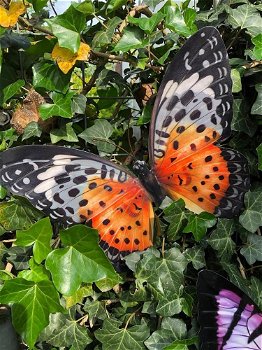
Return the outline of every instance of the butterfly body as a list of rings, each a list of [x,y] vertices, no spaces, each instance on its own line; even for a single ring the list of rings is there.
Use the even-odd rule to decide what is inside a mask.
[[[141,183],[150,195],[155,205],[159,206],[162,202],[166,195],[166,194],[163,189],[159,183],[155,174],[148,168],[147,164],[143,161],[138,160],[134,163],[133,168],[134,173],[138,176],[138,177]]]
[[[226,49],[218,31],[212,27],[206,27],[201,29],[188,40],[172,61],[163,79],[153,108],[149,139],[149,160],[151,167],[140,161],[135,162],[134,167],[137,177],[124,167],[93,154],[75,149],[52,146],[24,146],[10,149],[0,154],[0,183],[15,194],[26,196],[38,209],[42,210],[54,220],[68,224],[83,222],[90,224],[99,231],[101,245],[111,259],[115,260],[135,250],[143,250],[152,245],[153,225],[154,216],[152,202],[159,206],[166,194],[175,200],[183,197],[187,208],[197,213],[205,211],[229,218],[238,214],[242,207],[244,193],[249,189],[249,178],[247,162],[238,151],[220,148],[217,142],[226,138],[229,134],[232,115],[232,100],[230,70]]]
[[[235,349],[244,350],[262,350],[262,313],[257,306],[245,293],[221,276],[211,271],[204,270],[199,273],[198,283],[197,287],[198,291],[199,308],[199,320],[201,328],[200,333],[200,341],[201,349],[206,350],[231,350]]]

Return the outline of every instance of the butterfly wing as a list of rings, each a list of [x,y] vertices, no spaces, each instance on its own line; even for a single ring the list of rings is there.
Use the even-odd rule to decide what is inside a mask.
[[[238,213],[242,206],[243,195],[249,189],[249,180],[247,162],[239,152],[232,150],[223,150],[214,144],[217,140],[222,140],[229,136],[232,116],[232,102],[230,70],[226,49],[218,31],[212,27],[205,27],[192,36],[180,50],[169,67],[164,77],[154,106],[150,132],[150,157],[154,172],[159,182],[164,188],[168,195],[175,199],[183,198],[188,208],[197,213],[207,211],[225,217],[230,217]]]
[[[78,150],[54,146],[23,146],[11,149],[0,154],[0,182],[14,194],[27,197],[36,208],[43,211],[54,220],[69,225],[73,223],[88,222],[99,231],[101,241],[100,244],[112,260],[116,260],[120,257],[136,250],[143,250],[152,245],[151,230],[153,219],[153,212],[151,200],[139,181],[123,168],[113,163],[93,154]]]
[[[204,270],[199,273],[197,286],[198,298],[198,308],[200,328],[200,339],[201,349],[206,350],[231,350],[235,349],[248,350],[252,349],[255,350],[262,349],[262,314],[252,300],[242,291],[223,277],[211,271]]]

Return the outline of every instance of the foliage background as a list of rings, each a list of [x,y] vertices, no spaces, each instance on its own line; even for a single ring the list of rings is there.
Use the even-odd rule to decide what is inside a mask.
[[[80,225],[64,231],[53,225],[22,198],[9,197],[4,188],[0,186],[0,228],[1,240],[0,303],[12,305],[12,322],[18,334],[19,348],[54,349],[115,349],[184,350],[197,348],[197,309],[195,288],[198,270],[205,267],[224,273],[262,308],[262,238],[260,228],[262,224],[262,187],[261,183],[262,157],[262,76],[261,71],[262,49],[261,16],[262,6],[259,1],[237,0],[216,2],[199,0],[192,9],[188,1],[178,4],[169,0],[162,3],[162,7],[153,13],[158,1],[147,0],[137,7],[133,1],[118,0],[74,2],[63,14],[48,19],[47,0],[28,0],[26,11],[13,27],[0,27],[1,63],[0,90],[0,150],[23,144],[39,144],[50,143],[85,149],[130,166],[134,157],[147,160],[148,125],[154,97],[167,64],[189,36],[202,26],[213,25],[219,29],[228,49],[232,71],[234,99],[234,115],[232,125],[232,136],[223,144],[242,152],[249,161],[252,187],[245,197],[245,207],[240,216],[232,220],[218,219],[207,213],[196,215],[184,209],[183,200],[167,203],[156,212],[162,235],[156,235],[154,247],[142,253],[134,253],[126,258],[127,268],[117,275],[99,247],[96,231]],[[52,57],[52,51],[57,41],[61,47],[71,50],[70,56],[78,52],[80,41],[88,44],[92,50],[88,60],[79,61],[64,75]],[[1,340],[15,339],[7,308],[0,311],[1,330]],[[122,64],[125,75],[118,74]],[[17,348],[14,342],[10,350]]]

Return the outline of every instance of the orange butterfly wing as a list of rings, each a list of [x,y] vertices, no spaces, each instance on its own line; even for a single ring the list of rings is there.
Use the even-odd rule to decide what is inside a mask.
[[[213,144],[219,140],[225,139],[230,133],[230,124],[232,117],[232,102],[230,70],[225,46],[217,30],[212,27],[205,27],[192,36],[181,49],[169,67],[164,77],[154,106],[150,134],[150,156],[154,173],[168,195],[175,199],[183,198],[188,208],[197,213],[205,211],[226,217],[230,217],[238,213],[242,206],[243,195],[249,188],[248,166],[245,159],[236,150],[224,150]]]
[[[89,179],[89,183],[96,183],[96,188],[91,191],[83,190],[82,200],[84,204],[88,202],[86,205],[79,208],[79,217],[87,221],[91,220],[92,226],[98,230],[101,240],[100,244],[111,258],[117,255],[119,251],[122,252],[122,256],[136,250],[143,250],[152,245],[152,228],[154,216],[151,201],[145,191],[141,186],[137,179],[130,177],[124,184],[109,180],[105,182],[103,179]],[[92,207],[92,210],[87,209]]]
[[[11,192],[27,197],[35,207],[43,211],[55,221],[63,222],[67,225],[74,223],[88,222],[93,227],[99,230],[100,244],[112,260],[118,260],[122,256],[136,250],[143,250],[152,245],[152,227],[154,218],[151,200],[148,194],[137,179],[123,168],[118,166],[113,163],[98,156],[79,150],[53,146],[23,146],[16,148],[10,149],[0,155],[1,165],[0,176],[1,184],[10,189]]]

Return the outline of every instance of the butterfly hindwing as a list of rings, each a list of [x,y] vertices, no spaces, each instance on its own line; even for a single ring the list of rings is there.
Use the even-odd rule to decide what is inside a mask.
[[[212,144],[227,137],[230,132],[230,124],[232,117],[232,102],[230,70],[226,49],[218,31],[212,27],[205,27],[192,36],[185,44],[177,54],[167,70],[160,87],[153,111],[150,134],[150,154],[153,170],[159,182],[164,188],[168,195],[175,199],[183,198],[188,208],[195,212],[207,211],[226,217],[230,217],[238,213],[242,206],[242,197],[249,187],[249,181],[247,165],[245,159],[237,152],[233,150],[223,150]]]
[[[216,215],[229,218],[238,214],[240,208],[242,207],[244,194],[249,189],[249,179],[247,162],[243,156],[235,150],[224,149],[212,144],[204,148],[199,152],[195,152],[194,156],[187,156],[176,162],[172,162],[166,157],[162,162],[162,167],[156,169],[157,178],[161,184],[172,198],[184,198],[188,208],[194,212],[199,213],[204,210],[208,212],[216,214]]]
[[[198,317],[200,325],[200,350],[261,350],[262,346],[262,313],[250,298],[242,291],[226,279],[212,271],[204,270],[199,273],[197,286],[198,298]]]
[[[0,155],[1,162],[0,179],[2,185],[10,189],[12,193],[27,197],[36,208],[43,211],[54,220],[69,225],[73,223],[87,222],[99,231],[101,245],[112,260],[117,259],[119,254],[124,255],[132,251],[145,249],[152,244],[151,235],[151,227],[153,219],[153,214],[151,200],[139,181],[123,168],[111,162],[93,154],[74,149],[52,146],[24,146],[8,150]]]

